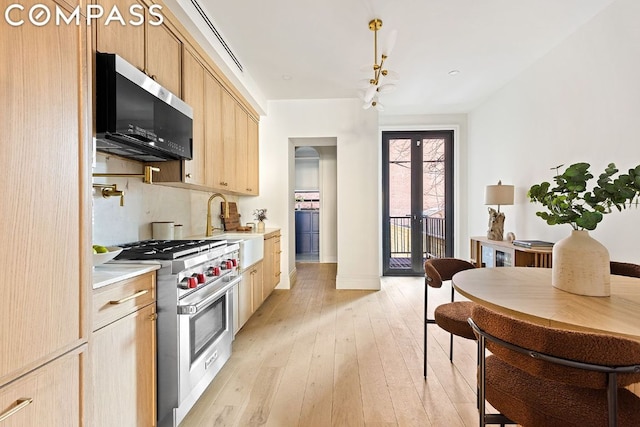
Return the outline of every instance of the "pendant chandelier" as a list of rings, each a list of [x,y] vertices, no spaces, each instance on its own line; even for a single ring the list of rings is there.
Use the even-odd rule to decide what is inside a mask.
[[[380,94],[395,90],[395,83],[398,74],[385,68],[385,62],[388,58],[395,43],[397,35],[397,30],[390,31],[386,44],[381,53],[381,57],[378,57],[378,32],[382,27],[382,20],[377,18],[369,21],[369,29],[374,32],[374,52],[373,77],[365,81],[365,89],[361,94],[362,100],[364,101],[363,108],[366,109],[373,107],[382,112],[384,108],[380,101]],[[365,68],[371,70],[370,65]]]

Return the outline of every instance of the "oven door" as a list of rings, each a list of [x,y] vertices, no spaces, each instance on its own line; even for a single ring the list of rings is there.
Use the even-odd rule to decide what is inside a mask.
[[[178,307],[179,341],[179,391],[178,402],[181,407],[186,400],[194,402],[188,402],[187,406],[191,407],[231,355],[233,335],[233,287],[241,278],[236,276],[234,279],[210,290],[204,289],[191,295],[180,302]]]

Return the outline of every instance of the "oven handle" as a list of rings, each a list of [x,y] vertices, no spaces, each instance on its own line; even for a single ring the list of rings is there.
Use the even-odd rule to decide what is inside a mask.
[[[177,313],[180,315],[192,315],[197,313],[203,309],[208,307],[212,303],[216,301],[219,297],[225,293],[231,288],[241,281],[242,277],[238,276],[221,289],[210,296],[199,302],[195,304],[189,305],[177,305]]]

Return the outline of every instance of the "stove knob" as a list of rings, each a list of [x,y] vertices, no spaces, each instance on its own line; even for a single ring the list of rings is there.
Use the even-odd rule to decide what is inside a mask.
[[[231,269],[233,266],[233,264],[231,260],[226,260],[226,267],[227,269]]]
[[[213,275],[215,276],[219,276],[221,274],[220,267],[216,266],[217,267],[212,267],[213,269]]]
[[[214,276],[214,267],[211,267],[207,268],[205,275],[206,274],[208,276]]]
[[[201,274],[197,274],[197,282],[200,284],[202,284],[206,282],[205,274],[199,273]]]
[[[188,289],[189,287],[189,279],[190,278],[186,277],[181,280],[182,281],[178,284],[178,288],[179,287],[183,289]]]
[[[197,286],[197,281],[195,277],[189,277],[188,280],[188,288],[196,288]]]
[[[231,260],[232,262],[233,267],[236,267],[238,264],[238,260],[235,258],[234,258]]]

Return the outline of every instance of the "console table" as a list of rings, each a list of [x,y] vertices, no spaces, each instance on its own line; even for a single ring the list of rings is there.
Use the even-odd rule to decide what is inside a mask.
[[[471,237],[470,242],[470,262],[477,267],[498,267],[502,266],[519,267],[543,267],[550,268],[552,265],[552,248],[527,248],[517,246],[507,241],[496,241],[488,239],[485,237]]]

